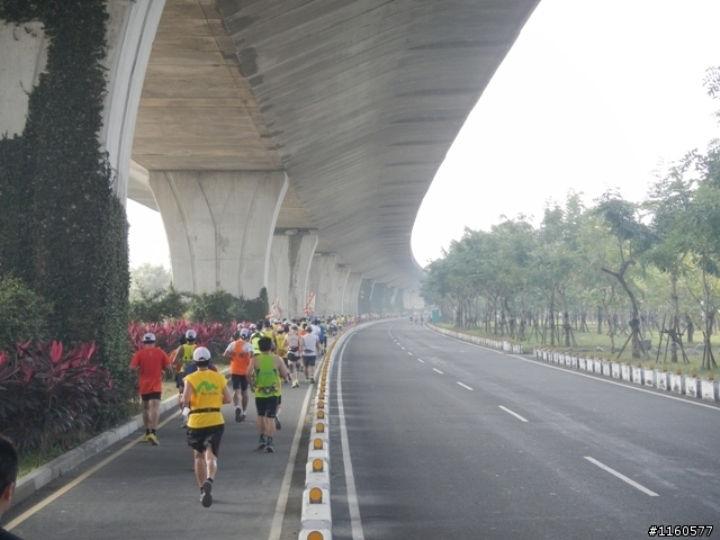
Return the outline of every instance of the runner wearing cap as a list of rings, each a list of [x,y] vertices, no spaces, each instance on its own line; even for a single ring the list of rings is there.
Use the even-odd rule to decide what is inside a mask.
[[[224,357],[230,360],[230,370],[233,389],[233,403],[235,407],[235,422],[241,422],[245,420],[248,403],[248,384],[246,375],[249,361],[253,351],[253,345],[249,343],[250,333],[248,329],[243,328],[233,334],[234,341],[229,344],[224,353]]]
[[[159,420],[159,410],[162,387],[163,370],[170,370],[171,363],[165,352],[161,349],[155,347],[155,335],[147,332],[143,337],[143,348],[136,352],[130,363],[130,367],[139,373],[139,391],[142,402],[142,415],[145,428],[145,434],[142,439],[143,442],[149,442],[153,445],[159,445],[156,431]]]
[[[263,450],[274,453],[273,438],[276,428],[275,419],[279,405],[281,394],[281,380],[287,376],[288,372],[282,359],[271,351],[273,341],[264,335],[259,341],[260,354],[252,357],[247,372],[248,382],[253,388],[257,413],[256,427],[260,435],[258,450]]]
[[[201,494],[201,505],[207,508],[212,505],[213,499],[212,493],[214,480],[217,472],[217,459],[224,428],[224,421],[221,411],[222,405],[232,402],[232,397],[225,377],[221,374],[208,369],[211,355],[206,347],[198,347],[193,354],[193,360],[197,367],[196,371],[186,376],[182,399],[184,413],[188,413],[187,429],[187,441],[194,453],[194,470]]]

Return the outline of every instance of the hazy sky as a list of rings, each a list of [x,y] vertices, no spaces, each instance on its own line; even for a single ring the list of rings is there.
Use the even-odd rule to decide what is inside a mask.
[[[541,218],[548,199],[563,202],[569,189],[584,193],[587,204],[608,188],[618,187],[626,198],[637,200],[644,196],[653,171],[663,161],[670,163],[695,147],[704,148],[711,138],[720,136],[720,129],[710,113],[720,107],[720,101],[709,99],[702,84],[705,68],[720,64],[720,0],[542,0],[480,100],[448,154],[421,206],[413,232],[412,247],[418,262],[424,266],[430,259],[439,258],[452,239],[460,239],[465,227],[488,230],[503,214],[511,218],[521,213]]]
[[[542,0],[473,111],[439,171],[419,211],[412,238],[413,251],[420,265],[441,256],[441,250],[460,237],[465,227],[488,230],[503,215],[514,217],[519,213],[541,217],[548,200],[564,201],[569,189],[584,193],[587,203],[609,187],[618,188],[628,199],[642,198],[658,164],[674,161],[693,148],[704,149],[709,139],[720,136],[720,128],[711,115],[720,105],[706,95],[702,82],[706,68],[720,64],[720,39],[718,35],[720,0]],[[158,214],[128,200],[131,267],[148,262],[170,266],[166,239],[154,234],[149,239],[143,230],[164,230]]]

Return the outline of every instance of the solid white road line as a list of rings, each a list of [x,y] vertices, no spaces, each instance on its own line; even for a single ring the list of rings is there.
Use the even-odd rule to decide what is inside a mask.
[[[514,416],[523,422],[528,422],[528,420],[516,413],[503,406],[499,406],[499,408],[510,414]]]
[[[297,425],[292,443],[287,465],[277,502],[270,532],[268,540],[279,540],[282,532],[282,526],[287,505],[288,497],[296,460],[299,444],[301,438],[308,406],[314,386],[309,386],[306,391],[306,395],[301,408]],[[327,357],[323,357],[323,361],[318,367],[319,370],[325,361],[327,361]]]
[[[464,388],[465,388],[472,391],[474,389],[466,385],[461,382],[458,381],[457,384]]]
[[[443,374],[443,372],[435,368],[433,368],[434,371],[440,374]]]
[[[608,379],[603,376],[592,375],[570,369],[558,367],[532,358],[526,358],[513,354],[509,354],[504,351],[490,348],[472,343],[437,332],[436,333],[445,338],[456,342],[470,345],[480,349],[520,360],[534,365],[556,370],[608,384],[644,393],[662,398],[669,399],[696,406],[714,410],[720,412],[720,407],[690,400],[690,399],[678,397],[639,387],[631,386],[627,383],[623,383]]]
[[[351,523],[352,540],[364,540],[364,534],[361,519],[350,453],[347,429],[344,408],[342,389],[342,363],[345,347],[343,346],[338,359],[337,384],[337,397],[338,415],[340,422],[341,439],[348,504]],[[353,335],[348,338],[348,342],[352,339]]]
[[[584,456],[584,458],[597,466],[613,475],[627,483],[646,494],[652,497],[660,496],[658,494],[646,488],[640,484],[627,477],[589,456]]]

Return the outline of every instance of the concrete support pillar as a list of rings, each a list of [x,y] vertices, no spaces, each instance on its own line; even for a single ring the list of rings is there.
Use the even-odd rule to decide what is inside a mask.
[[[262,287],[267,286],[271,247],[276,220],[289,182],[285,171],[150,171],[149,180],[166,229],[170,251],[174,285],[178,290],[198,293],[224,290],[236,296],[257,298]]]
[[[334,270],[336,263],[336,255],[333,253],[314,253],[310,276],[310,290],[315,293],[315,314],[319,316],[331,315],[331,306],[328,301],[330,297],[333,286]]]
[[[393,302],[393,310],[399,313],[403,313],[405,309],[404,303],[405,289],[398,289]]]
[[[368,314],[372,312],[371,300],[375,282],[369,279],[363,279],[361,283],[361,288],[359,293],[358,304],[358,310],[360,314]]]
[[[424,299],[420,295],[418,291],[412,290],[406,290],[404,296],[403,300],[405,309],[412,310],[419,310],[424,309]]]
[[[394,303],[398,290],[397,288],[388,286],[386,290],[384,300],[383,307],[385,312],[390,312],[394,311]]]
[[[349,266],[341,265],[336,265],[333,271],[334,275],[333,283],[334,287],[332,294],[332,305],[331,312],[338,314],[345,314],[343,299],[344,301],[344,295],[345,289],[351,270]]]
[[[103,113],[104,121],[99,137],[101,145],[107,150],[111,167],[116,171],[114,191],[124,204],[127,198],[128,183],[133,140],[139,103],[146,71],[159,22],[165,5],[165,0],[108,0],[109,21],[107,34],[108,54],[104,62],[108,70],[108,84]]]
[[[351,272],[349,275],[345,288],[343,300],[343,309],[346,314],[360,314],[359,305],[359,295],[362,283],[362,274]]]
[[[382,313],[383,311],[385,293],[387,286],[383,283],[376,282],[373,286],[372,293],[370,299],[371,311],[374,313]]]
[[[106,35],[108,47],[104,65],[107,69],[107,89],[103,110],[103,125],[99,134],[99,140],[102,148],[107,150],[111,167],[116,171],[114,191],[124,204],[126,200],[132,146],[138,107],[146,70],[159,21],[165,5],[165,0],[107,0],[107,8],[109,16]],[[47,42],[42,25],[38,22],[33,21],[19,25],[8,25],[0,22],[0,87],[0,133],[7,133],[10,137],[23,132],[27,116],[29,94],[37,83],[39,75],[45,68],[47,57]]]
[[[281,306],[286,317],[302,316],[307,296],[309,274],[314,252],[318,241],[318,235],[312,232],[288,229],[283,231],[276,231],[273,237],[268,282],[268,291],[270,302],[279,297]]]
[[[45,69],[47,61],[47,41],[43,27],[40,22],[30,22],[20,25],[8,24],[4,21],[0,21],[0,86],[0,134],[6,134],[10,138],[22,134],[25,128],[29,106],[29,94],[37,84],[39,76]]]

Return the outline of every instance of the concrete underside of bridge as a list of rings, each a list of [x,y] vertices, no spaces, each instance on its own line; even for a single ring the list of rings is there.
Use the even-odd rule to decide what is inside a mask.
[[[260,286],[268,286],[270,298],[281,297],[292,315],[299,313],[310,290],[316,292],[316,303],[329,312],[358,308],[358,293],[364,279],[379,284],[372,305],[382,305],[381,290],[415,303],[422,273],[412,254],[410,239],[417,211],[436,172],[461,127],[539,0],[109,0],[109,87],[102,138],[119,176],[117,192],[161,212],[167,231],[176,287],[197,292],[219,289],[255,298]],[[27,64],[42,62],[42,43],[25,44],[21,88],[35,76]],[[14,102],[0,91],[4,106]],[[0,129],[9,122],[0,115]]]

